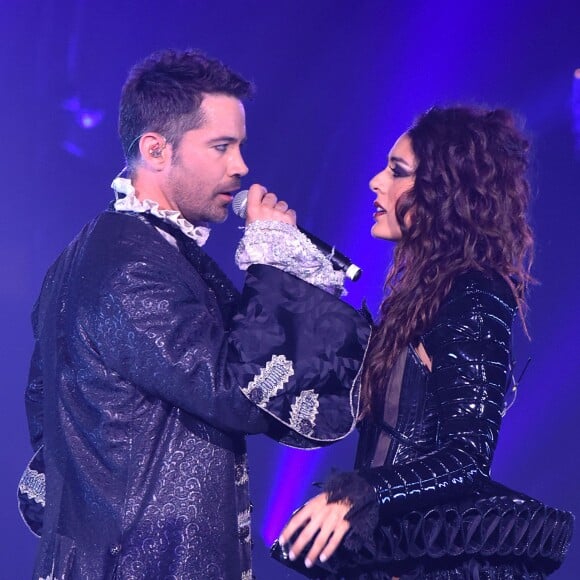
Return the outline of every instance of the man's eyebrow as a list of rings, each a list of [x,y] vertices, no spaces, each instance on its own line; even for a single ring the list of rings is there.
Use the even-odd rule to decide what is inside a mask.
[[[225,135],[219,137],[213,138],[209,140],[208,141],[209,144],[218,143],[218,142],[225,143],[223,142],[230,143],[237,143],[235,142],[245,143],[247,139],[245,136],[241,141],[234,137]]]

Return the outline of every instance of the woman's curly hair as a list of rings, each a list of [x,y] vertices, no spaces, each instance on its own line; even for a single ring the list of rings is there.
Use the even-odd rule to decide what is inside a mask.
[[[446,108],[432,108],[420,116],[408,132],[417,161],[414,186],[397,201],[396,216],[403,235],[394,252],[394,260],[385,282],[386,295],[380,307],[380,321],[371,341],[363,375],[362,414],[369,414],[373,404],[382,401],[381,388],[401,350],[411,343],[417,344],[421,335],[430,325],[456,277],[469,270],[500,274],[512,288],[522,319],[525,315],[527,286],[532,280],[530,269],[533,257],[533,236],[527,217],[530,189],[527,179],[529,142],[518,128],[513,115],[507,109],[489,110],[461,106]]]

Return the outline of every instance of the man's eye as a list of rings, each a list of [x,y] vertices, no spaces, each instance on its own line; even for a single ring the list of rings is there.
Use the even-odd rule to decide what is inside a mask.
[[[218,151],[222,153],[225,153],[227,150],[228,144],[218,144],[220,145],[215,145],[214,148]]]

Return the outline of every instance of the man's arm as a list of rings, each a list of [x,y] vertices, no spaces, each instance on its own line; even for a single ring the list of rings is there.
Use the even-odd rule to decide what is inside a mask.
[[[37,314],[38,306],[35,306],[32,317],[35,337],[35,345],[30,365],[28,381],[25,391],[25,406],[28,424],[30,441],[35,452],[42,445],[43,433],[43,387],[42,362],[37,334]]]
[[[127,264],[106,283],[91,307],[86,307],[81,317],[84,329],[105,367],[146,393],[168,402],[221,429],[251,433],[270,431],[272,421],[267,414],[281,420],[282,428],[294,431],[298,439],[291,444],[304,445],[304,437],[320,442],[337,439],[337,428],[344,435],[351,430],[358,403],[351,396],[368,336],[368,324],[354,309],[325,292],[274,268],[254,265],[249,272],[241,304],[228,333],[219,318],[209,310],[204,282],[196,288],[163,259],[153,257],[147,260]],[[341,399],[349,419],[338,420],[330,406]],[[324,418],[326,403],[332,413]]]

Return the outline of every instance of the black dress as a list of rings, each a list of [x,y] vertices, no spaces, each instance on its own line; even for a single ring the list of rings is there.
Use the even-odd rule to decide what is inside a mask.
[[[434,323],[420,338],[433,364],[430,372],[423,364],[414,348],[409,345],[396,362],[384,386],[384,412],[362,423],[354,473],[337,474],[325,485],[332,502],[347,498],[354,506],[347,515],[352,527],[334,556],[326,563],[303,573],[319,578],[398,579],[405,580],[419,578],[432,580],[542,578],[560,566],[571,539],[573,515],[553,508],[491,480],[490,467],[504,412],[507,386],[511,377],[511,327],[517,307],[508,284],[499,276],[487,277],[478,272],[469,272],[458,277],[436,316]]]

